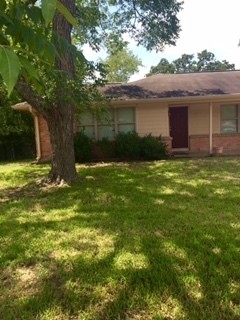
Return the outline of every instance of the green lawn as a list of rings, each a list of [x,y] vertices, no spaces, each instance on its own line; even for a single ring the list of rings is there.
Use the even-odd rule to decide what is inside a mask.
[[[0,319],[78,320],[149,320],[196,319],[203,320],[240,319],[240,158],[209,158],[205,159],[162,161],[149,163],[101,164],[94,166],[78,166],[81,178],[78,184],[71,188],[66,186],[48,188],[37,183],[48,171],[48,166],[35,166],[28,163],[0,164]]]

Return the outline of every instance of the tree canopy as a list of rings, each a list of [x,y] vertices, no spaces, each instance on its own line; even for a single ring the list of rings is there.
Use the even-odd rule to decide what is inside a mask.
[[[33,106],[47,121],[50,134],[52,149],[52,166],[48,181],[65,181],[71,184],[77,177],[74,158],[73,139],[73,125],[76,108],[81,102],[85,104],[91,103],[97,95],[95,88],[101,83],[101,78],[96,77],[96,69],[103,73],[102,65],[90,63],[81,51],[81,46],[86,43],[97,51],[109,39],[116,43],[121,42],[122,35],[127,33],[138,43],[150,50],[154,49],[159,50],[165,45],[174,44],[179,34],[179,22],[177,15],[183,4],[175,0],[155,0],[151,1],[143,0],[104,0],[100,2],[96,1],[81,0],[0,0],[0,72],[9,94],[16,89],[23,99]]]
[[[117,47],[114,43],[107,44],[107,50],[108,54],[105,59],[100,60],[102,64],[106,66],[106,77],[107,81],[112,82],[127,82],[134,73],[138,72],[140,66],[142,66],[142,61],[127,48],[127,42],[121,43],[123,44],[117,43],[121,47]]]
[[[164,58],[163,57],[157,65],[151,67],[150,72],[146,75],[148,76],[159,73],[182,73],[195,72],[214,71],[218,71],[235,70],[235,65],[230,63],[226,60],[218,61],[213,53],[206,50],[202,50],[204,51],[197,53],[197,58],[196,60],[194,54],[184,54],[179,58],[171,62]]]

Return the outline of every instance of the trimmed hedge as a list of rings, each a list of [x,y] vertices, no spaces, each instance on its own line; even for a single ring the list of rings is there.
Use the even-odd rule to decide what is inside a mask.
[[[116,136],[115,141],[115,148],[114,146],[115,152],[115,156],[122,159],[132,160],[136,160],[140,159],[141,149],[141,139],[136,132],[129,132],[127,133],[121,133]]]
[[[121,133],[117,135],[115,141],[110,141],[105,138],[102,141],[94,142],[89,138],[82,132],[78,132],[75,137],[75,154],[76,162],[88,162],[98,160],[102,161],[105,160],[157,160],[164,159],[168,157],[167,147],[160,137],[154,137],[150,134],[143,137],[140,137],[137,133],[133,132],[125,133]]]
[[[84,162],[88,162],[93,160],[92,154],[93,144],[92,140],[88,137],[81,131],[77,133],[76,134],[74,138],[75,159],[75,161],[80,163]]]

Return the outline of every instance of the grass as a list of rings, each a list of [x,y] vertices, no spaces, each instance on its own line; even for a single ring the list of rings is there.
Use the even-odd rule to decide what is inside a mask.
[[[209,159],[162,161],[147,163],[131,163],[79,166],[79,171],[82,178],[74,187],[49,188],[38,185],[37,181],[47,173],[48,166],[36,166],[25,163],[0,164],[0,319],[75,320],[128,320],[217,319],[240,319],[240,158],[210,158]]]

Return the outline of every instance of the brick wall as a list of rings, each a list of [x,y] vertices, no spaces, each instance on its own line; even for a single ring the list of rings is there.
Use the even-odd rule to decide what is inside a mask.
[[[172,154],[172,138],[170,137],[162,137],[163,142],[166,144],[168,153],[171,154]]]
[[[213,151],[217,148],[223,148],[223,154],[229,155],[240,154],[240,134],[230,134],[226,135],[220,134],[214,134],[213,137]],[[190,151],[194,153],[208,153],[209,151],[209,135],[191,135],[189,138],[189,143]]]

